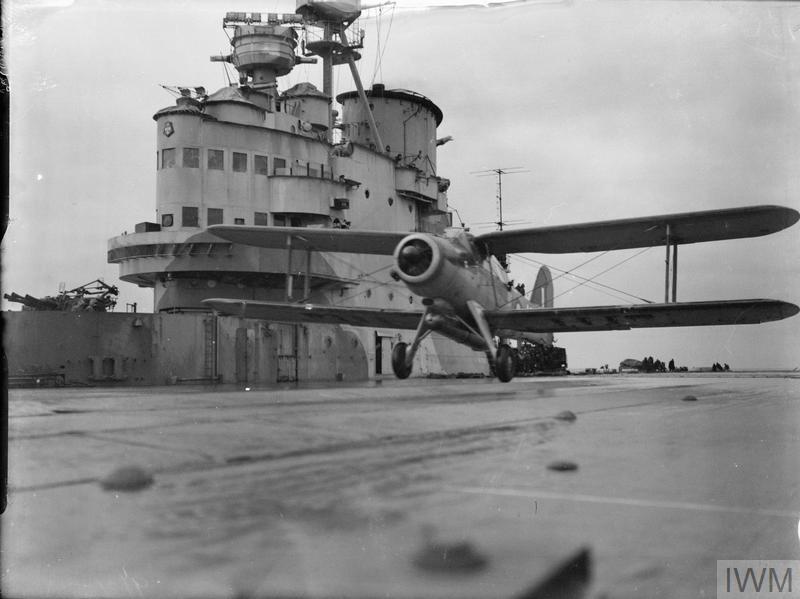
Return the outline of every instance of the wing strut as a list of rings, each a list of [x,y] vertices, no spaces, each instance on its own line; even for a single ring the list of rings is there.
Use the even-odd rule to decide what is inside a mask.
[[[671,234],[670,226],[667,222],[664,234],[666,241],[664,245],[665,254],[664,263],[666,267],[664,271],[664,303],[669,304],[670,276],[670,266],[672,271],[672,304],[678,302],[678,244],[675,239]],[[672,245],[672,262],[670,265],[669,250]]]
[[[310,282],[311,274],[310,276],[311,266],[311,251],[308,247],[306,250],[306,270],[304,280],[304,301],[308,301],[310,296]]]
[[[288,303],[293,301],[294,289],[294,276],[292,273],[292,266],[293,246],[292,241],[294,236],[289,234],[286,238],[287,259],[286,276],[285,301]],[[301,301],[306,301],[310,298],[311,259],[312,251],[309,245],[305,250],[305,272],[303,282],[303,297]]]
[[[286,239],[287,256],[286,279],[286,289],[285,298],[287,303],[291,302],[293,293],[292,257],[292,236],[288,235]]]
[[[671,236],[671,231],[670,224],[667,222],[665,234],[666,241],[665,246],[665,293],[664,303],[670,303],[670,269],[671,275],[672,303],[678,302],[677,301],[678,243],[674,242]],[[670,246],[672,246],[672,265],[670,262]]]
[[[479,303],[473,300],[467,300],[466,304],[477,326],[478,330],[486,345],[486,353],[491,366],[494,368],[497,356],[497,352],[491,331],[484,315],[484,309]]]
[[[428,308],[420,320],[415,336],[409,349],[405,356],[405,362],[404,366],[410,371],[412,367],[413,359],[422,341],[430,334],[432,330],[428,324],[427,317],[430,312],[430,308]]]
[[[678,262],[678,243],[673,244],[673,269],[672,292],[672,302],[677,304],[677,284]]]

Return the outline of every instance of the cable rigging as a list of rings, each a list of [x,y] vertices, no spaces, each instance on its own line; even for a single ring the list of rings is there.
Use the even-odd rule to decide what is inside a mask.
[[[640,302],[649,303],[655,303],[651,300],[645,299],[620,289],[595,281],[596,278],[616,268],[626,262],[644,253],[653,248],[646,248],[634,255],[627,258],[607,269],[589,278],[574,273],[574,271],[603,256],[609,252],[604,252],[587,260],[579,265],[568,270],[564,270],[554,266],[527,257],[522,255],[515,255],[516,259],[539,266],[545,266],[550,269],[561,273],[553,281],[565,276],[569,276],[582,281],[579,285],[573,287],[561,293],[553,298],[554,299],[563,295],[583,285],[591,285],[598,291],[616,299],[624,299],[629,302],[631,297]],[[603,290],[605,289],[628,297],[623,298]]]
[[[395,4],[391,2],[391,7],[390,18],[388,27],[383,44],[381,44],[381,32],[383,13],[383,4],[379,8],[379,14],[376,20],[377,35],[376,36],[377,44],[375,64],[371,84],[374,84],[380,71],[380,79],[383,80],[382,65],[383,57],[386,50],[391,33],[395,12]]]
[[[597,278],[648,251],[653,248],[648,247],[639,251],[635,254],[602,271],[573,287],[555,296],[554,299],[558,298],[572,291],[577,288],[594,281]],[[654,303],[653,301],[638,297],[632,294],[630,294],[621,290],[615,290],[621,293],[634,297],[646,303]]]

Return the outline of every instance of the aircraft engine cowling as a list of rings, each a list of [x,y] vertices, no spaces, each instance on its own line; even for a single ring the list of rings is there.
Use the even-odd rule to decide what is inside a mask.
[[[449,297],[462,286],[459,281],[465,276],[463,265],[466,258],[463,251],[458,248],[449,240],[422,233],[408,235],[399,243],[394,253],[396,272],[412,292],[424,297],[432,298],[439,297]]]

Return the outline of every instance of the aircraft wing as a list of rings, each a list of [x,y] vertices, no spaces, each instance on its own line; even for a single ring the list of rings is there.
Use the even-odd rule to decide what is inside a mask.
[[[287,249],[290,238],[292,249],[368,254],[392,255],[398,243],[410,233],[406,232],[390,232],[324,228],[278,227],[230,225],[214,225],[207,228],[208,232],[218,237],[238,244],[277,249]]]
[[[797,314],[800,310],[796,305],[776,300],[760,299],[743,300],[654,304],[642,304],[623,306],[606,306],[571,308],[543,308],[484,312],[486,319],[492,329],[508,329],[521,332],[565,332],[623,330],[635,328],[753,324],[784,319]]]
[[[490,253],[497,255],[528,252],[537,253],[569,253],[607,251],[665,245],[667,241],[666,231],[669,225],[669,241],[673,244],[686,244],[761,236],[779,231],[792,225],[800,219],[800,213],[793,209],[779,206],[766,205],[748,207],[635,218],[569,225],[498,231],[476,236],[476,242],[486,244]]]
[[[366,308],[342,307],[308,304],[293,304],[248,300],[220,299],[207,299],[202,301],[224,314],[260,319],[276,322],[298,323],[335,324],[370,327],[376,327],[406,329],[416,329],[424,312]]]

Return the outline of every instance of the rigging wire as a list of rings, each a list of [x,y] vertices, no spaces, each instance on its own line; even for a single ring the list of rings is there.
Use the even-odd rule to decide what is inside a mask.
[[[368,273],[363,271],[360,274],[362,281],[376,283],[372,286],[358,291],[349,295],[341,297],[333,306],[339,306],[344,302],[361,296],[365,296],[373,290],[384,287],[401,288],[400,284],[393,281],[383,281],[373,278],[373,275],[391,268],[394,264],[390,264]],[[353,268],[357,271],[361,270],[345,260],[328,254],[328,258],[336,259]]]
[[[228,87],[232,86],[233,82],[231,78],[231,74],[229,68],[230,63],[224,61],[222,63],[223,73],[227,81]],[[232,45],[233,40],[226,27],[223,24],[223,30],[229,42],[229,45]],[[224,54],[221,50],[220,56],[224,56]]]
[[[332,252],[326,251],[326,253],[331,260],[335,260],[356,271],[361,279],[377,283],[383,283],[381,280],[371,278],[376,274],[393,267],[392,263],[370,272],[363,271],[352,263],[340,257]],[[319,249],[314,251],[320,251]]]
[[[374,83],[379,71],[381,80],[383,80],[382,63],[385,52],[388,46],[388,42],[390,37],[395,13],[396,4],[392,2],[391,6],[389,23],[384,42],[381,48],[380,35],[380,24],[382,20],[383,10],[383,6],[380,7],[380,12],[377,19],[378,23],[378,35],[376,36],[378,40],[376,58],[376,64],[372,79],[372,85]]]
[[[367,292],[372,292],[372,290],[377,289],[384,287],[400,288],[400,284],[379,283],[371,287],[369,287],[365,290],[340,298],[338,303],[333,304],[334,307],[341,306],[342,302],[355,298],[362,295],[367,295]]]
[[[223,76],[227,81],[227,87],[233,86],[233,82],[231,78],[231,74],[229,68],[229,64],[225,62],[221,63]]]
[[[650,246],[641,250],[635,254],[606,269],[573,287],[555,296],[554,299],[562,296],[585,284],[592,282],[598,277],[618,267],[627,262],[652,249]],[[654,301],[643,298],[639,298],[636,296],[620,290],[615,290],[626,295],[629,295],[647,303],[654,303]]]
[[[337,252],[324,251],[328,260],[337,261],[357,272],[361,281],[375,283],[375,285],[366,289],[360,290],[350,295],[340,298],[338,303],[332,305],[341,305],[342,302],[358,297],[381,287],[391,287],[396,288],[401,286],[393,281],[384,281],[374,278],[374,275],[393,267],[393,263],[388,264],[370,272],[364,271],[353,263],[339,256]],[[308,248],[313,251],[323,252],[310,243]]]
[[[555,296],[554,300],[584,285],[593,285],[596,290],[618,299],[625,299],[632,298],[645,303],[654,303],[653,301],[593,280],[646,252],[653,248],[645,248],[589,278],[578,275],[573,272],[610,252],[603,252],[568,270],[561,269],[524,256],[515,256],[519,259],[541,266],[546,266],[560,273],[553,281],[564,276],[569,276],[580,280],[580,283]],[[337,261],[351,268],[358,273],[362,281],[376,283],[373,286],[341,298],[338,303],[353,299],[375,289],[386,287],[400,288],[399,284],[389,281],[384,281],[374,278],[374,275],[391,268],[393,264],[387,265],[370,272],[366,272],[347,260],[331,252],[326,252],[329,259]],[[603,290],[603,288],[617,294],[616,296]],[[506,305],[514,301],[513,299],[501,305]]]
[[[589,283],[593,289],[620,301],[631,301],[620,293],[630,297],[632,295],[625,292],[594,281]],[[561,271],[557,268],[534,260],[525,258],[521,256],[516,256],[516,258],[538,265],[545,266],[551,269],[562,272],[562,277],[567,275],[576,279],[583,279],[584,281],[588,281],[588,279],[567,271]],[[517,298],[513,298],[502,305],[506,305],[512,302]],[[531,292],[535,291],[541,287],[534,286]],[[611,291],[606,291],[600,287],[609,289]],[[642,301],[647,301],[637,297],[636,299]]]
[[[601,253],[597,254],[591,258],[572,268],[568,270],[553,269],[560,271],[560,274],[553,278],[553,281],[557,280],[565,276],[570,275],[580,278],[582,277],[579,275],[574,275],[573,272],[574,271],[584,267],[593,261],[602,257],[609,253],[609,250]],[[543,263],[538,263],[537,261],[527,258],[528,261],[543,265]],[[527,259],[523,256],[515,256],[518,258]],[[547,265],[549,268],[551,266]]]
[[[589,280],[579,275],[575,274],[574,271],[583,267],[595,260],[608,254],[610,252],[606,251],[594,256],[567,271],[521,255],[515,255],[515,259],[541,266],[545,266],[560,273],[551,280],[554,281],[566,276],[570,276],[578,279]],[[601,283],[595,282],[591,282],[594,286],[607,288],[615,292],[630,296],[642,301],[647,301],[622,291]],[[595,289],[617,299],[626,299],[616,295],[603,291],[600,289]],[[532,291],[538,289],[535,285]],[[509,300],[509,303],[514,300]]]
[[[614,295],[603,290],[603,288],[626,297],[626,302],[631,300],[627,298],[633,298],[641,302],[648,303],[654,303],[653,301],[635,295],[620,289],[595,281],[596,278],[620,266],[626,262],[648,251],[653,248],[645,248],[605,270],[589,278],[574,273],[573,271],[608,253],[604,252],[569,270],[564,270],[524,256],[516,256],[517,259],[535,264],[541,266],[546,266],[551,269],[561,273],[552,280],[555,280],[564,276],[569,276],[581,280],[581,283],[555,296],[554,299],[563,295],[583,285],[591,284],[596,290],[618,299],[623,299],[618,295]]]
[[[374,84],[379,68],[381,52],[381,33],[383,10],[382,6],[378,8],[378,14],[376,18],[376,50],[372,78],[370,85],[372,87]]]

